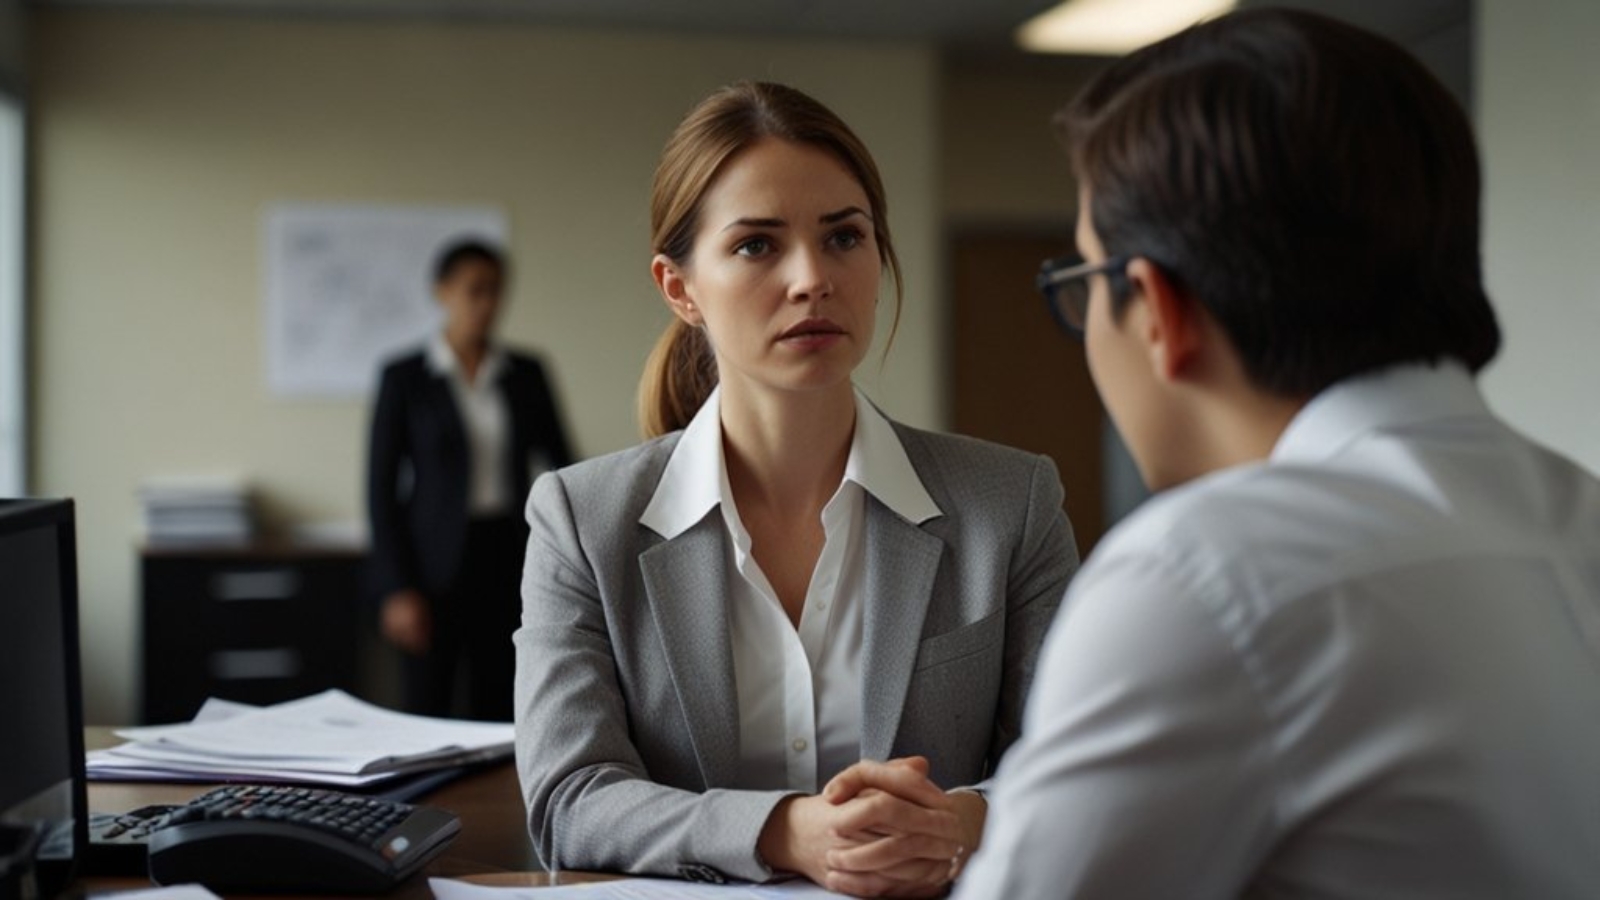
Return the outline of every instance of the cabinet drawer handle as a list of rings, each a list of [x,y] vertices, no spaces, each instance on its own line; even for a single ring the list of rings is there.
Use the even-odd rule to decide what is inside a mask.
[[[212,579],[212,594],[217,601],[263,600],[286,600],[294,598],[298,594],[300,586],[299,573],[292,569],[225,572],[215,574]]]
[[[213,678],[220,680],[239,680],[289,678],[300,674],[302,666],[300,653],[292,647],[215,651],[210,656],[210,669]]]

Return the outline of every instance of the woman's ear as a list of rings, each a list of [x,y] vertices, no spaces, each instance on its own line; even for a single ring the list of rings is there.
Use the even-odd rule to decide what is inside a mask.
[[[1143,257],[1137,257],[1130,261],[1126,271],[1130,286],[1146,307],[1140,336],[1146,347],[1154,374],[1163,381],[1182,381],[1189,374],[1200,355],[1204,341],[1204,312],[1191,295],[1180,287],[1160,266]]]
[[[679,266],[664,254],[658,254],[653,257],[651,264],[651,274],[664,301],[678,318],[691,326],[698,327],[703,324],[703,319],[689,292],[688,284]]]

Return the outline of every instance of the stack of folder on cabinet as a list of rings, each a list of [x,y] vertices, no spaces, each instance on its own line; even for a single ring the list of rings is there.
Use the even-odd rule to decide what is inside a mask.
[[[256,525],[249,486],[241,479],[228,477],[171,477],[147,480],[139,490],[145,520],[147,541],[153,546],[213,547],[246,545],[255,537]]]
[[[191,723],[117,730],[128,743],[88,754],[88,776],[96,780],[221,782],[228,781],[305,783],[350,788],[374,787],[396,778],[500,759],[513,753],[513,726],[509,723],[473,722],[408,715],[368,704],[337,690],[263,708],[210,700]]]

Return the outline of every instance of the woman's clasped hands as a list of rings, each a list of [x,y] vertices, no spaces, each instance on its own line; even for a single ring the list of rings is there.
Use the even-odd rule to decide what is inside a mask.
[[[986,804],[981,795],[972,791],[944,792],[928,778],[928,762],[917,756],[883,762],[862,761],[837,774],[818,795],[786,798],[772,813],[757,845],[764,860],[775,869],[796,872],[829,889],[859,897],[924,898],[942,895],[972,852],[983,829]]]

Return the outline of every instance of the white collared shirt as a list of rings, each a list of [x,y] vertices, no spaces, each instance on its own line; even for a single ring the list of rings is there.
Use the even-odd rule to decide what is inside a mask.
[[[1268,461],[1214,473],[1152,499],[1101,543],[1075,580],[1045,646],[1019,740],[1000,766],[983,847],[962,880],[958,898],[1409,898],[1594,898],[1600,886],[1600,480],[1523,438],[1489,413],[1467,371],[1452,365],[1402,367],[1344,381],[1319,395],[1292,420]]]
[[[469,468],[468,513],[472,516],[502,515],[512,509],[511,487],[508,483],[509,412],[497,381],[506,364],[503,352],[492,346],[480,363],[474,379],[468,381],[454,352],[442,334],[436,334],[427,347],[427,359],[430,370],[449,383],[467,443]]]
[[[684,430],[640,523],[670,540],[700,521],[711,509],[719,507],[727,533],[728,604],[740,725],[741,766],[735,788],[815,792],[837,773],[860,759],[862,703],[861,661],[866,558],[862,552],[866,494],[909,521],[920,523],[939,515],[888,420],[857,392],[855,426],[844,478],[821,515],[826,540],[810,581],[798,629],[792,623],[752,553],[751,538],[741,521],[729,484],[723,451],[719,388]]]

